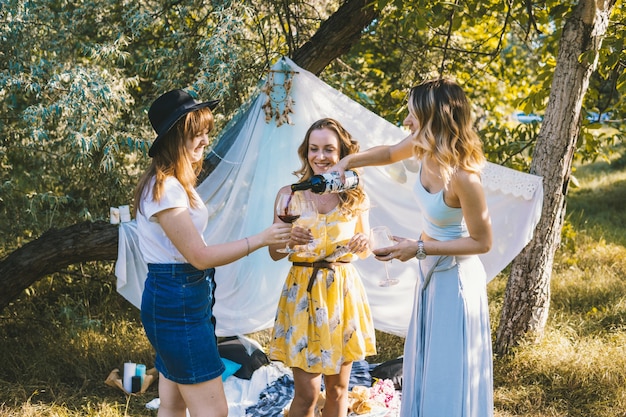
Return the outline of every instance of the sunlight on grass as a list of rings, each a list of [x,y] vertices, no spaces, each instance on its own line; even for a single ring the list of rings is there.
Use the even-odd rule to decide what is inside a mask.
[[[573,227],[574,233],[582,239],[605,240],[622,246],[626,246],[626,217],[624,213],[624,208],[626,181],[626,156],[616,160],[610,164],[606,162],[598,162],[581,167],[577,169],[575,174],[580,180],[580,188],[570,188],[567,203],[567,220]]]
[[[13,409],[0,405],[0,416],[5,417],[13,416],[28,417],[82,417],[86,416],[101,417],[118,417],[124,414],[124,406],[107,404],[103,403],[94,405],[87,405],[76,411],[72,411],[62,405],[50,405],[32,404],[29,402]]]
[[[496,361],[498,369],[494,396],[498,407],[518,415],[542,415],[547,407],[558,415],[587,417],[588,416],[616,416],[615,410],[626,410],[626,398],[623,387],[626,382],[626,335],[608,333],[598,336],[581,337],[573,335],[567,330],[563,331],[550,328],[541,342],[535,345],[522,345],[516,349],[514,359],[506,358]]]
[[[582,186],[571,192],[568,201],[568,220],[571,224],[564,229],[565,235],[562,248],[557,252],[551,283],[551,297],[550,314],[543,339],[537,344],[521,344],[511,356],[494,359],[496,417],[524,416],[529,417],[626,417],[626,290],[626,213],[623,208],[626,185],[626,170],[614,171],[615,166],[604,163],[597,163],[577,170]],[[488,285],[492,323],[497,322],[506,286],[506,274],[501,274]]]

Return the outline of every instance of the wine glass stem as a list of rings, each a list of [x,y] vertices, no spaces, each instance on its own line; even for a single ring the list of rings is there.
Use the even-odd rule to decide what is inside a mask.
[[[384,266],[386,273],[386,280],[389,281],[390,281],[390,279],[389,275],[387,262],[384,262]]]
[[[289,240],[286,244],[285,249],[286,252],[288,253],[292,253],[293,251],[289,246]],[[293,230],[294,224],[292,221],[291,225],[291,229]]]

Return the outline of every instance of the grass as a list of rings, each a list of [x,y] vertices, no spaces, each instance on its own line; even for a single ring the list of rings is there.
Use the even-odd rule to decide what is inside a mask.
[[[557,252],[552,276],[550,313],[544,336],[539,343],[521,343],[510,356],[494,358],[494,397],[497,417],[626,417],[626,212],[623,208],[626,194],[626,169],[624,159],[610,163],[596,163],[578,167],[575,173],[581,187],[569,190],[567,223],[563,230],[562,248]],[[127,397],[120,391],[103,384],[108,373],[128,360],[152,364],[153,354],[140,325],[139,312],[115,292],[115,278],[110,264],[89,264],[75,267],[42,280],[26,291],[0,314],[0,416],[111,417],[157,415],[145,408],[145,403],[158,396],[156,383],[144,394]],[[402,338],[378,332],[378,356],[367,358],[371,362],[380,362],[402,355]],[[495,330],[506,283],[506,274],[501,274],[489,284],[490,309]],[[270,334],[265,331],[250,335],[265,345]]]
[[[620,160],[611,164],[601,162],[581,167],[575,172],[582,186],[569,191],[567,224],[564,228],[562,247],[557,253],[552,277],[550,314],[543,339],[537,344],[524,343],[515,349],[513,356],[494,359],[496,415],[501,417],[516,416],[539,417],[549,416],[588,417],[626,417],[626,213],[623,208],[626,194],[626,171]],[[498,314],[497,303],[504,291],[507,277],[498,277],[489,287],[492,315]]]

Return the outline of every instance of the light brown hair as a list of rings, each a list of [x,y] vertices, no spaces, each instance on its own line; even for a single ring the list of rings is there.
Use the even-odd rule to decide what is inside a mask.
[[[148,185],[154,176],[156,180],[152,189],[154,201],[159,201],[162,197],[164,182],[167,177],[172,176],[176,178],[184,188],[189,198],[192,207],[198,207],[201,202],[195,199],[192,192],[196,184],[198,175],[202,168],[202,161],[192,163],[185,147],[186,141],[191,140],[197,135],[205,130],[211,131],[214,127],[214,118],[210,109],[205,107],[189,113],[182,117],[164,136],[157,152],[152,159],[152,163],[140,179],[135,189],[133,211],[135,215],[140,209],[139,205]]]
[[[328,129],[334,132],[338,138],[339,154],[340,159],[350,154],[358,152],[360,148],[359,144],[351,135],[337,120],[330,118],[323,118],[313,123],[309,128],[306,133],[303,141],[298,148],[298,155],[302,163],[302,167],[293,173],[300,178],[299,182],[305,181],[314,175],[313,170],[308,161],[309,140],[311,133],[315,130]],[[364,204],[366,200],[366,196],[362,184],[360,180],[358,187],[338,194],[340,201],[339,206],[342,211],[349,214],[355,215],[365,209]]]
[[[419,123],[419,129],[413,143],[413,152],[418,160],[425,156],[436,160],[441,170],[440,174],[446,185],[456,169],[461,169],[471,172],[479,173],[485,162],[481,141],[473,128],[470,103],[461,87],[454,81],[447,79],[437,79],[423,82],[411,89],[408,104],[409,110]]]

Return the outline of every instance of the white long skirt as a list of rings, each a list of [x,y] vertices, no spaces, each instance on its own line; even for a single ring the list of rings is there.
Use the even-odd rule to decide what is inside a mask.
[[[428,273],[440,257],[431,256],[420,262],[422,279],[417,283],[413,311],[404,348],[404,355],[401,417],[493,417],[493,378],[492,349],[484,267],[477,256],[443,256],[428,280]]]

